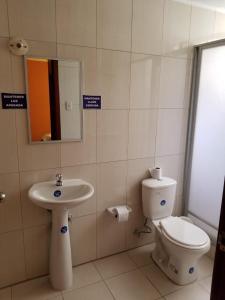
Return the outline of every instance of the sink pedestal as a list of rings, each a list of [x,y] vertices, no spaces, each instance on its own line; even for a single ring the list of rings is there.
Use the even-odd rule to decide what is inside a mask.
[[[68,223],[68,209],[53,209],[52,212],[52,230],[51,235],[50,258],[50,280],[54,288],[58,290],[62,290],[67,289],[71,287],[73,282],[72,261],[71,254],[70,237]]]

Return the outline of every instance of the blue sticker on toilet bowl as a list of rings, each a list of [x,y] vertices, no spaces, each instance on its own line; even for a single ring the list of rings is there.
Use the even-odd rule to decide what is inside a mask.
[[[61,233],[65,234],[68,230],[68,227],[66,226],[62,226],[61,229]]]
[[[166,200],[161,200],[160,205],[163,206],[166,204]]]

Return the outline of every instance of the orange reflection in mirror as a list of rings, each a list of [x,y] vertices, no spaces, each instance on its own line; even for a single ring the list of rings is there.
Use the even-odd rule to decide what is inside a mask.
[[[27,59],[27,70],[29,93],[30,124],[31,128],[31,133],[32,141],[40,141],[46,138],[47,140],[51,135],[51,129],[50,106],[49,81],[48,60],[40,59]]]

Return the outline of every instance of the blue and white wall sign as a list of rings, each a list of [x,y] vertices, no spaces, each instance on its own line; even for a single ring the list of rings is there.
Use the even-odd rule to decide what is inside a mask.
[[[101,109],[101,96],[97,96],[83,95],[83,109]]]
[[[17,94],[7,93],[3,93],[1,94],[2,102],[2,108],[5,109],[26,109],[27,107],[26,94]]]

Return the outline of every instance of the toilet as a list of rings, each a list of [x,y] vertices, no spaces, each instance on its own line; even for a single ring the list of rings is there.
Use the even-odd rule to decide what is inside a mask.
[[[180,217],[172,216],[172,212],[174,207],[177,183],[173,178],[163,177],[159,180],[151,178],[142,181],[142,198],[143,212],[145,217],[151,220],[156,230],[156,246],[152,253],[153,260],[168,277],[177,284],[182,285],[188,284],[196,280],[198,275],[198,261],[210,248],[210,240],[208,235],[201,229],[192,223],[191,219],[182,216]]]

